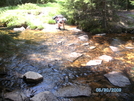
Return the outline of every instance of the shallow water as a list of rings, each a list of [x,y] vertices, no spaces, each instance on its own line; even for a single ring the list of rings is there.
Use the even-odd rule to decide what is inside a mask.
[[[62,101],[91,101],[89,100],[95,101],[99,100],[104,101],[114,101],[112,100],[121,101],[131,101],[134,95],[134,87],[133,85],[122,88],[122,93],[114,93],[96,92],[96,88],[119,88],[112,85],[104,76],[104,74],[110,71],[123,71],[126,76],[130,78],[132,85],[134,81],[133,79],[134,57],[134,35],[125,33],[121,34],[99,34],[93,35],[84,32],[72,30],[74,27],[67,26],[68,30],[60,31],[56,30],[52,32],[39,31],[35,30],[26,30],[19,33],[15,36],[13,30],[0,30],[6,32],[14,36],[17,40],[17,44],[18,50],[13,55],[9,57],[5,57],[1,55],[1,61],[4,62],[0,64],[1,70],[0,82],[1,86],[1,92],[4,93],[17,89],[21,89],[28,96],[26,97],[31,97],[41,92],[45,91],[49,91],[53,92],[59,88],[66,84],[72,84],[89,85],[92,89],[92,93],[90,97],[65,98],[58,98]],[[44,78],[42,82],[36,85],[34,84],[26,84],[21,77],[21,76],[28,71],[33,71],[41,74]],[[99,65],[93,66],[86,66],[86,63],[90,60],[95,59],[102,55],[108,55],[114,58],[114,60],[107,62],[103,61],[103,63]],[[89,40],[83,40],[78,37],[88,34]],[[108,46],[114,46],[120,49],[118,50],[120,51],[114,52]],[[74,57],[74,53],[78,53],[82,55]],[[92,45],[94,48],[92,49]]]

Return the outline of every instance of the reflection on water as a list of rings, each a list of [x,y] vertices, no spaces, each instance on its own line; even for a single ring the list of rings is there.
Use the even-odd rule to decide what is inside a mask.
[[[5,93],[17,89],[21,89],[21,91],[25,92],[26,96],[29,97],[34,96],[34,95],[44,91],[54,91],[66,84],[75,85],[73,84],[88,85],[92,88],[92,93],[90,97],[65,98],[62,98],[63,101],[95,101],[99,100],[104,101],[114,101],[112,100],[120,101],[124,101],[129,100],[134,96],[134,92],[133,85],[123,88],[121,93],[104,93],[106,92],[98,93],[96,92],[96,88],[117,88],[110,83],[104,76],[104,74],[110,71],[123,71],[126,76],[128,76],[132,84],[134,79],[133,73],[134,63],[134,45],[133,34],[100,34],[92,35],[88,33],[89,40],[80,39],[79,37],[86,34],[83,32],[79,32],[71,30],[60,31],[52,32],[35,31],[30,30],[26,30],[13,37],[17,40],[18,51],[13,54],[14,55],[8,58],[1,56],[0,61],[1,61],[0,66],[0,82],[1,86],[0,89],[2,93]],[[43,82],[36,85],[27,84],[22,80],[22,75],[28,71],[33,71],[41,74],[44,78]],[[91,60],[98,59],[98,56],[106,55],[111,56],[114,60],[108,62],[104,61],[100,65],[90,66],[86,66],[87,62]],[[108,46],[112,46],[118,48],[118,51],[114,51]],[[13,31],[5,31],[8,33],[13,34]],[[71,29],[69,26],[66,28]]]

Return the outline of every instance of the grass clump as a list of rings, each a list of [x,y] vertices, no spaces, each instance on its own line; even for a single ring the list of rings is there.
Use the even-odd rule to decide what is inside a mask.
[[[26,4],[19,5],[18,4],[17,9],[22,10],[27,10],[36,9],[40,9],[40,7],[38,5],[30,3],[26,3]]]
[[[51,18],[54,16],[58,14],[62,11],[62,8],[60,4],[55,3],[39,4],[26,3],[26,4],[19,5],[11,7],[4,7],[0,9],[0,22],[1,22],[8,27],[17,26],[21,26],[23,25],[28,26],[32,29],[41,29],[43,28],[43,24],[45,23],[47,23],[51,24],[56,22]]]

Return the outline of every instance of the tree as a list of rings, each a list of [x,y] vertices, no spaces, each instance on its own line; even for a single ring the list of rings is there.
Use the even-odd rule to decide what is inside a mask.
[[[78,0],[67,0],[67,5],[65,2],[65,7],[68,9],[67,13],[72,20],[74,20],[75,24],[77,24],[81,29],[86,31],[95,32],[110,31],[111,23],[111,22],[115,22],[115,20],[117,20],[116,16],[115,11],[118,10],[118,0],[98,0],[100,1],[96,0],[82,0],[84,1]]]

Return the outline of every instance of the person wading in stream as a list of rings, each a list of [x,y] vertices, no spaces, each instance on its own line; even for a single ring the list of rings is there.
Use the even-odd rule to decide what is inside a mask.
[[[56,15],[58,16],[55,16],[54,15],[53,20],[57,21],[56,22],[59,30],[60,28],[60,31],[62,26],[64,30],[65,28],[65,22],[68,20],[62,15]]]

